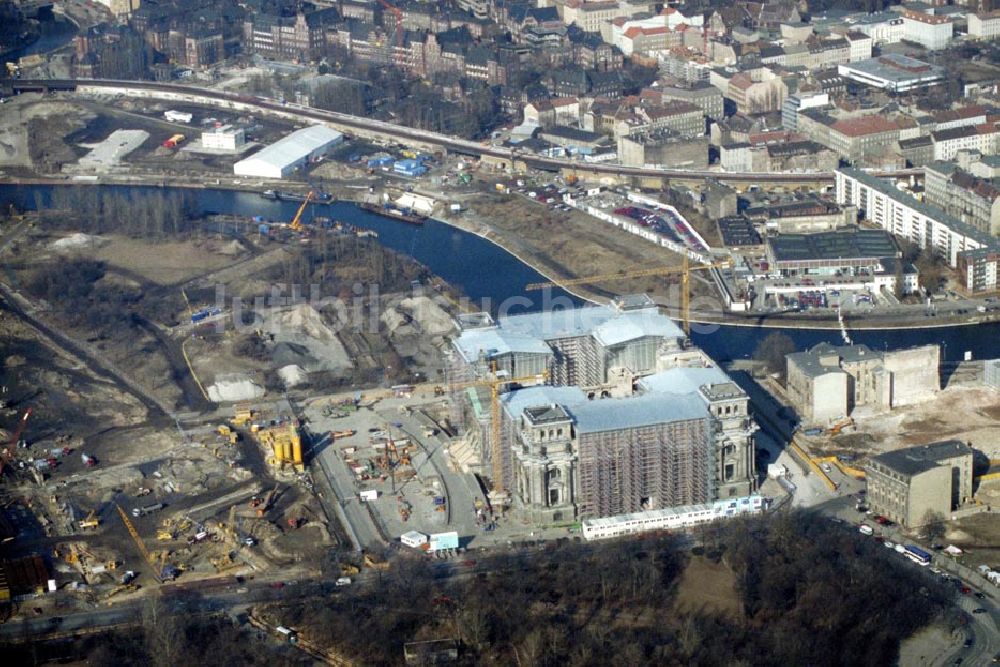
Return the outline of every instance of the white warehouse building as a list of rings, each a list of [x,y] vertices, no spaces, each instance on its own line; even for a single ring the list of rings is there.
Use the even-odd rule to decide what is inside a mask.
[[[235,163],[234,174],[240,176],[271,178],[282,178],[287,176],[310,160],[325,155],[335,146],[343,141],[343,134],[322,125],[314,125],[296,131],[272,145],[266,147],[250,157]]]

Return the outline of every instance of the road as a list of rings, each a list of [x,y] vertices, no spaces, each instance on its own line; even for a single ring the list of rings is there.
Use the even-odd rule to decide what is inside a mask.
[[[181,100],[251,111],[277,113],[306,122],[323,121],[348,131],[361,130],[401,141],[415,141],[438,146],[457,153],[497,159],[522,161],[529,167],[551,171],[567,169],[599,175],[627,176],[684,180],[702,180],[711,178],[728,183],[833,183],[833,172],[752,172],[730,173],[707,170],[676,170],[653,169],[520,154],[517,150],[464,140],[454,136],[417,129],[362,117],[310,108],[291,103],[282,103],[270,98],[254,97],[171,83],[109,80],[70,80],[43,79],[4,81],[16,92],[79,91],[129,95],[136,97],[155,97],[171,100]],[[879,172],[879,175],[902,177],[923,174],[922,168]]]

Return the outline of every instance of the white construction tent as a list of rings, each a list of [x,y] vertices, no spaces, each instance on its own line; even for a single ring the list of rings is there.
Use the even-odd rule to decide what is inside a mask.
[[[268,146],[251,156],[234,164],[234,175],[267,178],[282,178],[287,176],[310,160],[328,153],[330,149],[343,141],[343,134],[323,125],[314,125],[296,131],[275,143]]]

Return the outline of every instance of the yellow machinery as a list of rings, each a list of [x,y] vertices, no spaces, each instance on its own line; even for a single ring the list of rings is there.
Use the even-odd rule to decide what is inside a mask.
[[[290,463],[299,468],[303,463],[301,437],[297,427],[294,423],[289,423],[283,426],[265,429],[261,429],[258,433],[261,443],[272,450],[271,463],[276,466],[280,466],[285,463]]]
[[[506,385],[528,383],[537,384],[546,380],[549,372],[545,371],[538,375],[510,378],[501,376],[498,372],[494,361],[491,365],[491,377],[485,379],[468,382],[450,384],[449,389],[454,391],[470,387],[485,386],[490,388],[491,398],[491,457],[493,481],[493,488],[492,493],[501,501],[504,494],[501,437],[501,425],[499,396],[501,388]]]
[[[238,404],[235,408],[234,416],[231,420],[231,424],[236,427],[242,427],[253,421],[254,413],[249,404]]]
[[[376,555],[366,551],[363,556],[363,561],[366,566],[372,569],[381,570],[388,570],[390,566],[389,562],[385,559]]]
[[[160,582],[160,569],[156,561],[147,549],[141,538],[130,520],[127,514],[120,506],[116,504],[117,509],[126,528],[136,544],[145,561],[153,568],[153,576]]]
[[[682,275],[682,292],[681,319],[686,333],[690,334],[690,271],[718,268],[727,268],[732,265],[729,261],[707,264],[690,265],[685,253],[682,266],[662,267],[600,275],[556,281],[528,284],[525,289],[529,291],[544,289],[548,287],[566,287],[578,285],[652,276],[678,274]]]
[[[314,191],[309,191],[306,197],[301,204],[289,226],[290,229],[295,232],[300,232],[304,229],[301,223],[301,218],[307,205],[312,202],[314,195]]]
[[[95,529],[100,525],[100,520],[96,516],[96,512],[92,510],[84,520],[81,520],[79,524],[81,529]]]

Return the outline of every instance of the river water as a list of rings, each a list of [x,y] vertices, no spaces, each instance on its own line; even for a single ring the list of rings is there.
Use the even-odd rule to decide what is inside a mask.
[[[471,299],[492,311],[502,304],[516,300],[511,313],[538,310],[544,306],[537,292],[525,293],[525,284],[546,280],[539,273],[490,241],[432,219],[420,226],[384,218],[364,211],[349,203],[310,206],[303,216],[307,222],[315,215],[332,217],[379,233],[378,241],[387,247],[411,256],[432,272],[463,291]],[[850,332],[853,340],[877,350],[891,350],[938,342],[946,359],[956,361],[969,351],[974,359],[1000,357],[1000,323],[921,329],[858,330]],[[218,190],[190,190],[203,211],[246,216],[261,216],[268,220],[288,221],[294,216],[299,203],[268,201],[253,193]],[[774,329],[760,327],[694,325],[692,340],[718,361],[748,358],[760,340]],[[0,203],[13,202],[22,208],[34,208],[37,191],[44,206],[54,186],[22,186],[0,185]],[[841,344],[840,333],[834,330],[782,329],[802,349],[823,341]],[[121,192],[156,189],[118,186],[88,186],[108,188]],[[552,290],[552,296],[581,303],[561,290]]]

